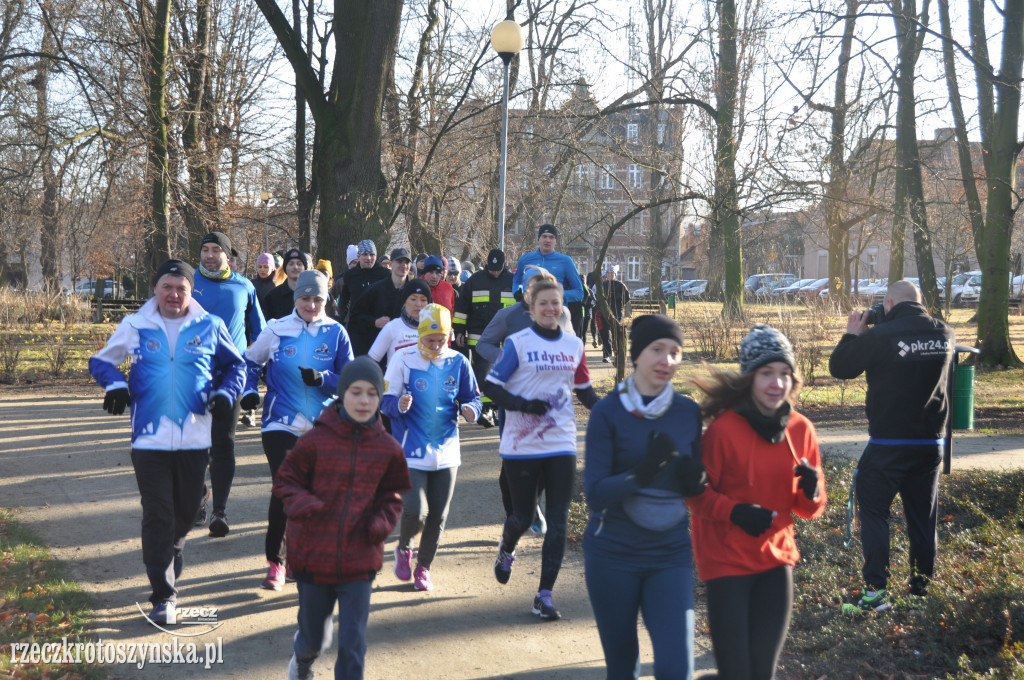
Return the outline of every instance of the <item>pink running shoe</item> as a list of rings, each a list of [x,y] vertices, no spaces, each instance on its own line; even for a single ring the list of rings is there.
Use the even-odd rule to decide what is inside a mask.
[[[407,582],[413,578],[412,571],[412,567],[413,553],[411,549],[402,549],[397,544],[394,553],[395,562],[394,563],[394,575],[398,580]]]
[[[266,577],[261,583],[261,588],[276,591],[281,591],[285,581],[285,567],[272,562],[268,562],[268,572]]]
[[[415,578],[414,585],[415,589],[422,591],[431,591],[434,587],[431,580],[429,570],[421,564],[417,564],[415,571]]]

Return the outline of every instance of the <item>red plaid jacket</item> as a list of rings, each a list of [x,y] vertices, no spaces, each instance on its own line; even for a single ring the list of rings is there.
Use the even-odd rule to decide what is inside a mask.
[[[289,520],[287,530],[287,559],[294,572],[311,576],[315,583],[327,584],[368,579],[382,567],[383,544],[398,520],[402,506],[401,494],[411,486],[402,446],[381,425],[379,418],[367,426],[357,425],[339,415],[333,403],[322,411],[313,429],[301,436],[279,469],[272,492],[282,500]]]

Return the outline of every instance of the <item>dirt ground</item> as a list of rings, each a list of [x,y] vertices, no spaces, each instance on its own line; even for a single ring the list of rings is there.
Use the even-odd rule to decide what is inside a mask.
[[[447,527],[431,573],[436,590],[423,594],[396,580],[391,571],[395,535],[387,542],[384,568],[374,583],[368,634],[366,678],[423,677],[490,679],[595,679],[604,677],[603,658],[583,579],[582,553],[570,547],[554,592],[563,620],[542,623],[529,612],[539,576],[541,538],[524,537],[510,583],[502,587],[493,577],[492,566],[503,515],[498,487],[497,432],[473,425],[463,427],[463,457]],[[94,636],[106,642],[168,643],[173,637],[147,624],[136,603],[148,612],[148,585],[143,571],[139,534],[141,512],[130,460],[128,417],[114,418],[101,411],[100,389],[84,385],[55,388],[4,388],[0,396],[0,468],[3,472],[1,504],[14,510],[18,518],[46,542],[95,601]],[[257,428],[238,427],[237,470],[228,510],[231,532],[226,538],[212,539],[202,530],[189,535],[179,606],[216,607],[219,628],[188,640],[222,645],[222,662],[199,672],[205,677],[256,680],[284,678],[294,630],[297,599],[294,584],[277,594],[257,587],[265,572],[263,537],[270,480]],[[1010,467],[1024,462],[1022,438],[965,434],[957,438],[955,466]],[[822,447],[857,456],[866,438],[863,428],[821,428]],[[157,663],[141,670],[129,665],[110,665],[110,677],[181,678],[183,667]],[[698,670],[715,665],[702,616],[698,615],[696,650]],[[652,677],[650,642],[642,630],[640,637],[644,677]],[[317,677],[332,677],[334,650],[316,664]],[[608,370],[594,351],[587,356],[594,373]]]

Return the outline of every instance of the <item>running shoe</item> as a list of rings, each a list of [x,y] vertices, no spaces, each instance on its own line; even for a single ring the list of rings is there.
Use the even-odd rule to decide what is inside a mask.
[[[504,584],[508,583],[511,575],[512,566],[515,559],[515,550],[511,553],[504,551],[501,545],[501,541],[499,541],[498,554],[494,564],[494,573],[498,582]]]
[[[272,562],[268,562],[268,570],[267,575],[261,583],[261,588],[274,591],[281,591],[285,582],[285,567]]]
[[[209,535],[212,537],[223,537],[227,535],[230,529],[224,511],[214,512],[213,517],[210,522],[209,531]]]
[[[407,582],[413,578],[412,571],[413,551],[410,549],[402,549],[397,544],[394,553],[395,562],[394,563],[394,575],[398,580]]]
[[[310,680],[314,677],[312,672],[311,663],[301,663],[293,653],[288,665],[287,676],[288,680]]]
[[[557,609],[553,605],[551,590],[541,590],[535,597],[533,602],[532,613],[544,620],[558,620],[561,616]]]
[[[195,527],[201,527],[205,525],[208,517],[207,505],[211,497],[211,490],[205,483],[203,486],[202,501],[199,510],[198,510],[194,524]]]
[[[431,591],[434,587],[431,580],[429,570],[421,564],[417,564],[414,574],[414,588],[421,591]]]
[[[857,603],[858,607],[865,611],[870,611],[881,612],[890,608],[891,604],[889,600],[887,591],[883,588],[876,591],[864,589],[863,595]]]

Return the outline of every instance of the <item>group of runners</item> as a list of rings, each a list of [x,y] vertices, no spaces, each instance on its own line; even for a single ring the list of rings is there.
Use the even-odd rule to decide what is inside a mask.
[[[512,576],[518,542],[531,527],[544,535],[538,588],[530,610],[544,620],[561,618],[552,596],[563,558],[578,453],[574,397],[591,412],[586,437],[585,491],[591,514],[584,538],[586,580],[610,678],[639,677],[638,614],[642,612],[653,644],[656,678],[691,678],[693,671],[693,561],[707,584],[710,627],[721,678],[771,678],[789,627],[796,551],[792,517],[818,517],[827,499],[814,426],[792,408],[800,383],[792,345],[780,331],[758,324],[741,343],[739,371],[718,371],[697,383],[705,395],[701,405],[675,392],[672,379],[682,359],[683,337],[677,321],[656,314],[633,318],[628,344],[633,373],[602,399],[592,387],[579,328],[583,323],[583,283],[572,260],[554,250],[558,233],[551,224],[539,227],[537,250],[521,257],[513,276],[498,249],[458,288],[461,273],[435,254],[413,260],[405,247],[390,251],[390,270],[376,262],[376,245],[367,239],[350,249],[348,269],[334,282],[331,263],[289,249],[278,266],[272,254],[261,254],[253,283],[231,270],[229,237],[216,231],[203,238],[197,271],[181,260],[169,260],[155,273],[153,298],[122,322],[105,347],[90,359],[90,370],[106,391],[103,408],[116,415],[131,405],[133,462],[142,501],[142,557],[152,589],[150,620],[162,624],[177,599],[187,531],[206,522],[206,502],[212,499],[211,537],[228,534],[227,503],[234,471],[234,430],[241,414],[262,405],[261,436],[273,485],[267,509],[265,589],[280,590],[290,578],[297,582],[300,606],[288,678],[312,678],[312,665],[330,644],[332,617],[338,603],[338,655],[335,678],[362,678],[372,580],[382,567],[385,540],[399,527],[392,572],[427,592],[461,463],[458,420],[489,426],[500,419],[501,486],[506,512],[494,563],[494,577],[504,585]],[[130,357],[127,377],[117,368]]]

